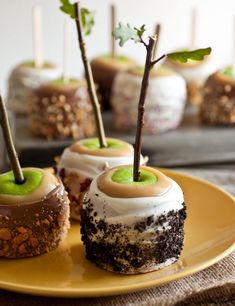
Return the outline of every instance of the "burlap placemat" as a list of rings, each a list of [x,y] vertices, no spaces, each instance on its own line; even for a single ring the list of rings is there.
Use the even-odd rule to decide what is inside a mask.
[[[174,305],[180,306],[193,305],[208,305],[212,306],[216,305],[235,306],[235,251],[223,260],[209,268],[183,279],[173,282],[169,284],[130,294],[118,296],[83,299],[69,299],[38,297],[30,296],[4,291],[0,291],[0,306],[36,306],[40,305],[61,306],[86,306],[90,305],[99,306],[114,306],[125,305],[129,306],[134,305],[146,306],[157,305],[165,306]],[[220,185],[225,189],[235,195],[235,175],[232,171],[198,170],[192,171],[189,172],[197,175],[215,182]]]

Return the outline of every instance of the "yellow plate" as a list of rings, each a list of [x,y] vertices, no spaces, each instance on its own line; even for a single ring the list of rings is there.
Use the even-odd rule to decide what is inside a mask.
[[[60,248],[48,254],[30,259],[18,260],[0,260],[0,288],[21,292],[39,295],[71,297],[88,297],[120,294],[135,291],[169,282],[184,277],[201,270],[219,261],[235,249],[235,203],[234,198],[214,185],[202,180],[183,174],[167,170],[163,170],[166,174],[178,182],[184,190],[188,215],[185,228],[186,234],[185,245],[180,260],[176,263],[160,271],[139,275],[123,276],[102,270],[86,260],[83,247],[80,240],[79,225],[73,224],[67,239]]]

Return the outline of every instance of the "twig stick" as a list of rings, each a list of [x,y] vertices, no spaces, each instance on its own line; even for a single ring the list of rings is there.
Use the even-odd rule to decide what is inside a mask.
[[[157,41],[155,45],[155,47],[153,53],[153,59],[154,59],[156,58],[159,45],[159,41],[161,32],[161,25],[158,23],[157,25],[156,23],[155,34],[157,38]]]
[[[71,25],[70,20],[66,19],[64,23],[64,37],[63,56],[63,79],[64,83],[68,83],[70,79],[70,65],[71,47]]]
[[[107,146],[102,118],[101,114],[100,105],[98,100],[96,91],[93,77],[89,61],[88,61],[85,42],[83,35],[81,19],[81,15],[79,2],[78,2],[74,5],[76,5],[76,23],[78,35],[79,44],[83,61],[88,88],[89,93],[93,107],[95,117],[98,136],[98,137],[101,149],[102,148]]]
[[[112,29],[111,33],[111,54],[112,58],[115,58],[116,54],[116,44],[114,36],[112,34],[114,32],[116,24],[116,9],[114,5],[112,3],[111,8],[111,31]]]
[[[140,161],[142,142],[142,132],[144,124],[144,120],[145,102],[149,81],[149,78],[150,72],[154,65],[152,61],[154,48],[156,43],[156,36],[152,36],[154,37],[149,37],[149,43],[146,47],[147,51],[145,63],[145,67],[141,88],[140,96],[138,106],[137,128],[136,136],[135,140],[134,149],[134,158],[133,179],[134,181],[138,182],[140,178]]]
[[[4,102],[3,101],[1,95],[0,96],[0,123],[2,127],[3,134],[6,147],[8,155],[11,165],[14,175],[16,184],[20,184],[24,183],[24,178],[23,174],[18,158],[13,142],[8,118],[7,113]]]
[[[34,6],[33,9],[33,39],[34,53],[34,57],[35,67],[40,68],[43,66],[43,51],[42,32],[42,27],[41,8],[38,6]]]
[[[191,49],[193,50],[195,47],[197,43],[197,31],[198,15],[198,11],[196,7],[194,7],[192,11],[191,30]]]

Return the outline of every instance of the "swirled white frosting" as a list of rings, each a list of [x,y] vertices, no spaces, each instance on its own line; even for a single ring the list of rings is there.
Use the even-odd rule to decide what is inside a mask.
[[[185,104],[186,102],[186,81],[178,74],[172,73],[168,75],[159,75],[150,78],[148,90],[146,98],[145,121],[144,130],[154,134],[163,131],[176,128],[179,124],[182,118]],[[120,72],[116,77],[113,84],[111,102],[114,112],[114,116],[115,124],[118,129],[136,129],[136,124],[137,112],[138,108],[137,106],[142,80],[142,76],[129,73],[130,72]]]
[[[9,77],[8,84],[8,95],[7,102],[12,110],[18,113],[27,113],[27,103],[33,90],[43,83],[59,78],[61,75],[61,69],[57,66],[38,68],[32,67],[22,64],[13,69]]]
[[[105,157],[85,154],[81,154],[77,152],[71,152],[70,148],[66,148],[63,153],[60,161],[58,165],[58,169],[64,168],[66,171],[66,173],[72,172],[76,172],[84,177],[90,178],[92,179],[98,175],[106,169],[109,168],[121,165],[129,164],[133,164],[133,155],[128,156],[114,157]],[[141,155],[141,164],[144,164],[144,159]]]
[[[131,226],[142,219],[151,216],[157,217],[163,214],[165,214],[172,210],[177,211],[183,208],[184,198],[182,190],[178,184],[174,181],[170,179],[172,184],[170,188],[164,193],[158,196],[152,197],[126,198],[117,198],[111,197],[104,193],[98,188],[97,181],[97,176],[92,182],[89,190],[87,195],[87,199],[90,199],[93,204],[93,208],[97,213],[97,218],[101,219],[105,218],[106,223],[115,224],[120,223]]]

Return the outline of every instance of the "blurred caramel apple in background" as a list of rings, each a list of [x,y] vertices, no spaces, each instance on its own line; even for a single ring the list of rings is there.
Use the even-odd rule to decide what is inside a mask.
[[[32,97],[29,101],[29,127],[34,136],[50,139],[64,139],[69,138],[78,139],[94,135],[95,130],[95,126],[92,107],[88,93],[86,81],[82,80],[71,79],[65,83],[61,78],[54,81],[46,84],[44,84],[34,90]]]
[[[118,56],[112,57],[110,54],[105,56],[101,56],[96,58],[91,61],[91,67],[94,78],[94,80],[98,86],[99,93],[101,94],[102,100],[102,104],[104,109],[110,109],[110,97],[112,85],[115,77],[119,72],[125,71],[135,66],[135,61],[130,58],[126,56]]]

